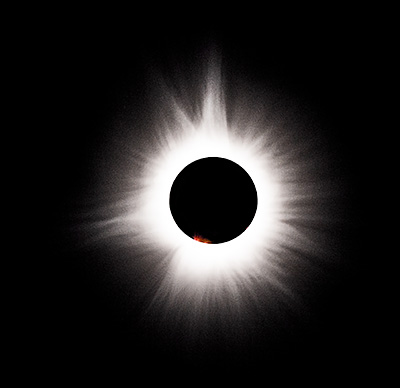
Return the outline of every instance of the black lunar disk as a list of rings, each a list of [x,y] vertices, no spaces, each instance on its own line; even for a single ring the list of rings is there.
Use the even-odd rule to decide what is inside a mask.
[[[209,157],[194,161],[183,169],[176,178],[172,186],[170,194],[170,209],[175,222],[184,233],[190,237],[202,242],[216,244],[230,241],[243,233],[253,220],[257,207],[257,193],[254,183],[246,171],[239,165],[225,158]]]

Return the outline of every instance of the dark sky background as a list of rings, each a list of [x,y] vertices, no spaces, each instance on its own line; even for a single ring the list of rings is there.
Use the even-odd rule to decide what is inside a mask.
[[[260,375],[264,386],[274,377],[317,378],[327,381],[348,375],[357,380],[375,362],[378,339],[374,332],[379,309],[369,276],[373,263],[368,256],[363,235],[366,199],[362,190],[365,176],[364,141],[368,119],[366,111],[369,93],[375,81],[371,77],[377,44],[373,29],[356,10],[329,11],[312,14],[304,10],[305,17],[266,9],[232,17],[227,14],[200,15],[193,11],[186,17],[176,14],[173,18],[159,10],[159,19],[154,19],[151,12],[134,11],[123,20],[106,12],[100,17],[90,13],[62,12],[39,24],[23,40],[28,43],[22,55],[33,64],[29,71],[32,82],[29,94],[38,106],[35,111],[38,125],[38,138],[42,145],[40,154],[44,207],[39,244],[39,272],[26,296],[27,304],[26,314],[33,323],[23,330],[26,341],[26,357],[31,371],[59,381],[79,379],[127,379],[133,383],[143,375],[146,384],[158,375],[163,381],[179,379],[188,373],[188,385],[200,378],[212,382],[212,372],[218,371],[221,380],[244,378],[247,382]],[[309,301],[313,313],[309,324],[293,328],[290,334],[279,334],[272,344],[264,338],[261,327],[258,342],[241,354],[234,355],[214,344],[202,352],[198,350],[188,358],[178,345],[165,349],[163,345],[142,336],[140,324],[132,328],[135,312],[139,316],[143,306],[141,300],[108,285],[104,269],[95,262],[108,252],[81,251],[74,249],[75,240],[66,232],[73,222],[71,216],[82,202],[93,177],[92,161],[98,147],[107,139],[110,123],[129,109],[143,111],[146,92],[146,77],[152,68],[177,76],[176,66],[189,70],[198,58],[198,53],[212,44],[221,50],[231,70],[261,85],[272,85],[303,101],[313,109],[337,158],[336,162],[347,183],[347,225],[339,231],[343,263],[330,278],[329,283],[316,286]],[[133,307],[128,314],[123,308],[130,297]]]

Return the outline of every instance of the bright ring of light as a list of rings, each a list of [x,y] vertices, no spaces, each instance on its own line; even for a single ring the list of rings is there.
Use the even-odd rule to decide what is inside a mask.
[[[183,129],[175,128],[174,132],[169,134],[164,145],[149,162],[142,178],[139,200],[130,216],[131,223],[142,231],[142,235],[148,243],[157,242],[161,249],[173,251],[170,272],[175,280],[192,283],[215,280],[256,270],[264,256],[262,252],[279,232],[282,190],[270,167],[270,156],[259,146],[265,142],[261,137],[240,137],[229,130],[222,115],[214,109],[207,111],[207,107],[214,106],[209,100],[214,100],[214,95],[208,95],[201,123],[195,124],[185,120]],[[168,200],[173,181],[182,168],[194,161],[208,157],[219,157],[228,159],[238,164],[248,173],[255,184],[258,195],[258,208],[252,223],[244,233],[235,239],[225,243],[216,245],[201,244],[187,237],[175,223],[170,212]]]
[[[313,264],[332,255],[330,249],[335,240],[330,237],[328,225],[332,229],[339,189],[326,176],[327,158],[316,127],[304,126],[297,116],[287,110],[287,100],[283,105],[264,105],[263,95],[256,101],[243,92],[237,100],[231,98],[228,110],[225,105],[219,70],[215,67],[205,79],[199,79],[200,95],[193,99],[175,98],[170,88],[156,90],[161,102],[155,105],[149,124],[128,132],[122,130],[123,138],[111,151],[100,192],[96,193],[96,200],[106,199],[97,210],[98,220],[89,224],[91,237],[94,229],[96,242],[102,240],[115,250],[110,258],[120,277],[126,279],[129,285],[138,286],[151,300],[146,310],[150,322],[159,321],[161,311],[163,319],[170,315],[170,324],[187,322],[195,328],[217,311],[224,320],[230,317],[232,325],[240,317],[248,313],[247,308],[254,302],[257,307],[268,301],[269,309],[260,309],[267,314],[280,300],[295,306],[299,303],[296,285],[301,279],[307,279]],[[190,163],[206,157],[218,157],[230,160],[242,167],[252,179],[257,192],[257,211],[249,227],[235,239],[219,244],[202,244],[188,237],[177,225],[170,211],[169,196],[175,177]]]

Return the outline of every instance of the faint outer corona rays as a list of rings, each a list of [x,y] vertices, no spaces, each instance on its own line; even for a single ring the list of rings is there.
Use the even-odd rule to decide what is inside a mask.
[[[221,307],[220,315],[235,311],[238,316],[247,303],[260,303],[268,299],[271,307],[277,302],[268,296],[277,293],[289,304],[298,304],[298,297],[290,285],[294,276],[302,277],[297,268],[307,268],[305,256],[323,257],[325,237],[321,238],[325,225],[329,224],[321,205],[337,194],[331,188],[323,190],[325,183],[319,177],[318,172],[326,161],[316,148],[318,143],[310,140],[313,134],[303,130],[306,138],[291,140],[296,130],[296,117],[284,122],[282,111],[275,119],[266,111],[267,119],[260,119],[260,111],[254,116],[251,103],[241,96],[240,112],[231,111],[229,123],[218,66],[213,66],[206,79],[198,79],[199,85],[206,85],[201,95],[193,101],[180,101],[164,90],[164,105],[155,109],[166,114],[145,131],[145,137],[124,146],[125,162],[121,163],[121,177],[115,177],[118,192],[110,201],[110,206],[115,208],[107,214],[111,222],[103,221],[104,228],[97,224],[104,237],[117,244],[124,244],[132,249],[132,269],[141,266],[149,269],[148,285],[153,295],[149,308],[152,312],[174,310],[185,321],[184,315],[206,319],[207,306]],[[256,187],[259,202],[257,211],[252,223],[244,233],[232,241],[216,245],[200,243],[187,237],[174,222],[169,207],[169,193],[173,182],[178,173],[192,161],[207,157],[222,157],[239,164],[251,177]],[[192,104],[203,108],[192,118],[183,107]],[[315,223],[322,226],[322,232],[315,229]]]

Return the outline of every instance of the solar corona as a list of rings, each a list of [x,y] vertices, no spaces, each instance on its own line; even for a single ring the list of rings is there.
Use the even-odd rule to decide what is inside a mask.
[[[239,89],[236,99],[227,99],[222,66],[208,64],[202,78],[198,80],[197,92],[178,95],[161,83],[158,92],[160,104],[154,104],[154,116],[144,128],[135,130],[135,138],[129,136],[129,125],[136,126],[134,121],[121,131],[122,140],[116,150],[111,147],[110,167],[107,182],[113,189],[104,206],[96,210],[100,220],[91,225],[100,240],[108,241],[111,247],[126,247],[132,254],[121,265],[116,258],[114,266],[129,279],[129,272],[144,271],[150,300],[146,314],[160,314],[169,321],[198,322],[212,318],[211,310],[225,316],[243,316],[245,307],[252,303],[273,307],[280,299],[294,305],[299,301],[292,285],[305,276],[311,257],[324,260],[329,254],[325,232],[332,221],[326,214],[339,193],[320,173],[329,162],[314,129],[302,127],[300,119],[284,104],[270,104],[273,95],[258,94],[263,98],[256,101],[246,94],[247,88]],[[182,82],[182,90],[189,87]]]

